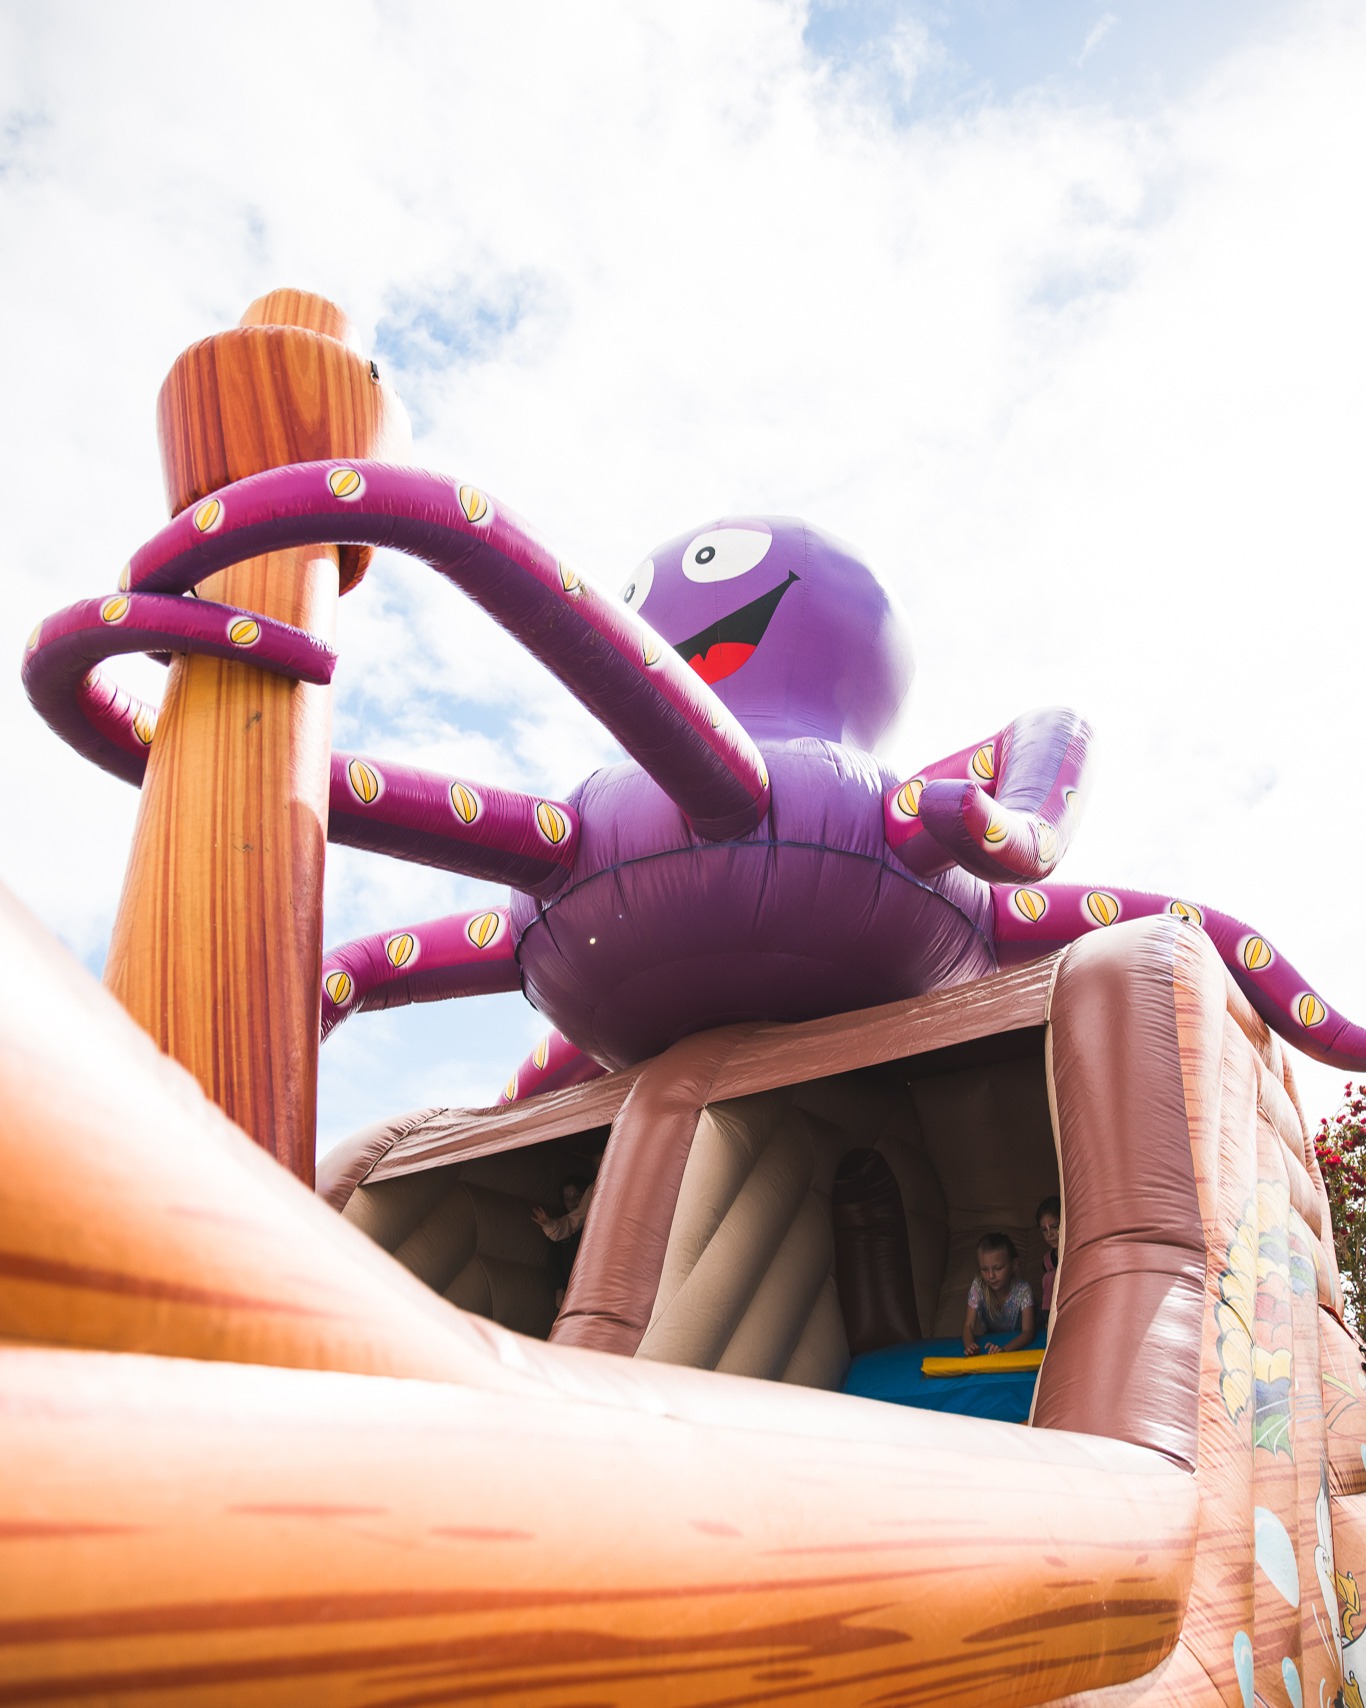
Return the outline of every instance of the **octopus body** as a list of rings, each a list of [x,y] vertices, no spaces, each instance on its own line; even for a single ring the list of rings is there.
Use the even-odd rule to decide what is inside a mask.
[[[1366,1031],[1343,1018],[1253,928],[1185,898],[1045,882],[1065,853],[1085,796],[1091,731],[1077,714],[1056,707],[1028,713],[906,778],[886,762],[914,676],[906,617],[867,565],[848,547],[800,521],[751,517],[718,521],[657,547],[613,598],[559,558],[488,494],[443,477],[381,464],[324,462],[277,469],[224,488],[177,518],[129,561],[117,593],[71,607],[35,629],[23,667],[30,698],[57,731],[95,761],[135,782],[144,770],[156,713],[107,681],[99,665],[117,651],[199,650],[249,661],[312,682],[330,677],[332,655],[309,635],[182,594],[225,565],[291,544],[339,542],[390,546],[422,557],[496,617],[612,732],[627,753],[560,802],[349,753],[333,755],[329,831],[332,839],[509,885],[509,902],[396,928],[328,952],[321,999],[324,1034],[358,1009],[520,988],[555,1028],[515,1074],[504,1095],[512,1099],[643,1059],[691,1032],[743,1019],[798,1019],[843,1012],[970,981],[1130,917],[1170,910],[1209,934],[1254,1008],[1308,1054],[1353,1070],[1366,1069]]]
[[[650,780],[634,766],[616,766],[594,775],[570,798],[584,827],[572,881],[549,903],[514,894],[509,915],[528,997],[588,1054],[616,1066],[639,1061],[689,1032],[751,1018],[800,1019],[865,1007],[995,971],[988,887],[957,868],[935,883],[917,882],[889,856],[883,832],[883,796],[897,779],[867,754],[808,737],[761,747],[773,795],[762,827],[725,844],[699,842]]]

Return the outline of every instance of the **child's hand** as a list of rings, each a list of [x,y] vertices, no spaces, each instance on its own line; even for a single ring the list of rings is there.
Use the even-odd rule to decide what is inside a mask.
[[[966,1335],[963,1340],[964,1356],[973,1356],[978,1354],[980,1349],[976,1339]]]
[[[1003,1349],[999,1346],[995,1344],[989,1343],[985,1349],[986,1354],[990,1355],[1000,1353]]]

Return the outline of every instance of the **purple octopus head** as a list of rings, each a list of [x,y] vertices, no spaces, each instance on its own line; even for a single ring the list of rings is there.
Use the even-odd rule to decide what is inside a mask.
[[[812,736],[873,752],[892,730],[910,687],[914,669],[907,622],[900,606],[849,547],[813,527],[791,518],[738,518],[718,521],[661,545],[637,568],[620,595],[700,674],[757,740]]]

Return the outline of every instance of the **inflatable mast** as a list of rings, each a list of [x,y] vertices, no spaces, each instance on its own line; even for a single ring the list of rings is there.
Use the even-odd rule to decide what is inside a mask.
[[[258,670],[248,661],[261,613],[328,642],[334,637],[336,600],[364,574],[369,548],[307,544],[271,552],[219,572],[202,584],[198,594],[244,613],[229,634],[241,642],[242,662],[189,654],[173,658],[142,788],[138,821],[105,974],[109,988],[166,1052],[186,1066],[217,1105],[298,1177],[311,1185],[314,1172],[323,882],[331,743],[331,687]],[[197,342],[179,357],[159,393],[157,433],[171,515],[195,505],[195,526],[208,535],[219,521],[215,489],[265,469],[323,458],[401,457],[407,436],[403,413],[364,355],[346,315],[322,297],[278,289],[252,303],[237,328]]]

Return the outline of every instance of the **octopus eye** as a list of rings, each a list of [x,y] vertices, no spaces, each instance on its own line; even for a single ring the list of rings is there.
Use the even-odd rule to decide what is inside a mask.
[[[640,609],[653,584],[654,574],[653,560],[647,558],[637,568],[621,591],[619,596],[624,604],[633,609]]]
[[[743,575],[758,565],[769,552],[773,536],[766,530],[743,528],[717,528],[696,537],[683,553],[682,567],[686,578],[701,583],[728,580]]]

